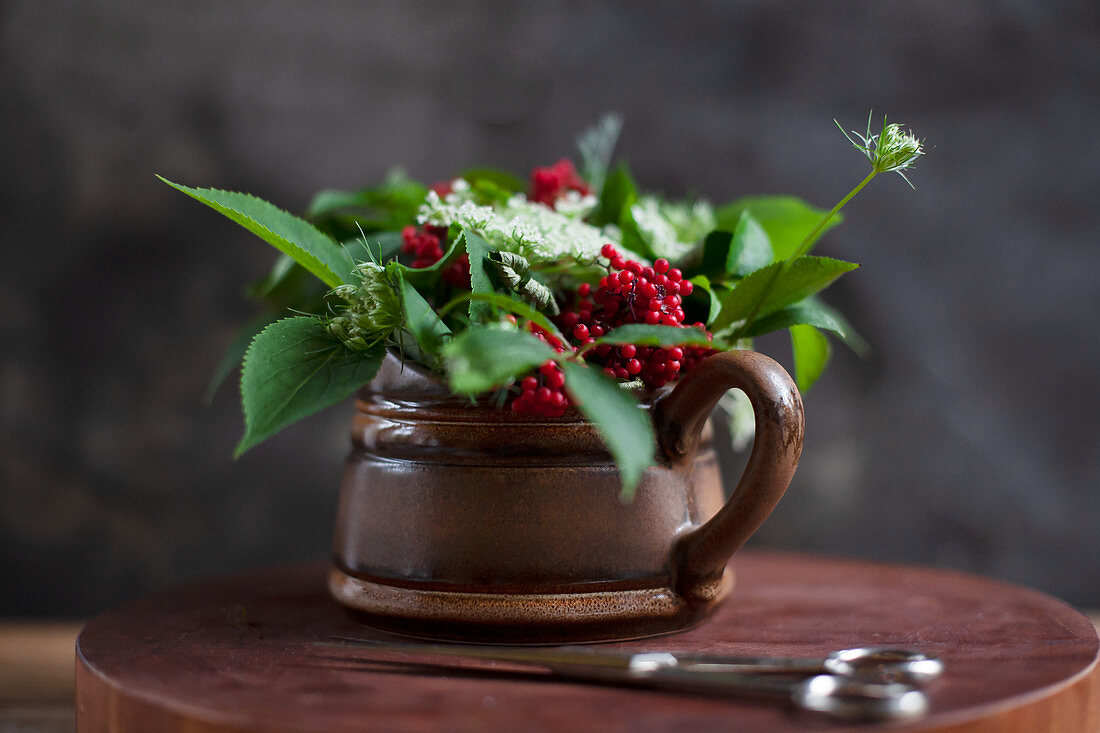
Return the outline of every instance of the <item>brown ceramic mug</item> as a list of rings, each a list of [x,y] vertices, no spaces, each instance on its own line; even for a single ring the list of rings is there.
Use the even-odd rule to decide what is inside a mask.
[[[733,586],[727,561],[765,519],[785,491],[797,466],[803,438],[803,407],[797,388],[782,367],[766,356],[751,351],[729,351],[706,359],[673,388],[645,405],[653,417],[658,444],[658,461],[645,472],[632,502],[621,503],[618,471],[593,426],[572,410],[559,419],[532,418],[453,396],[435,380],[388,357],[376,379],[360,392],[352,432],[353,447],[342,482],[329,587],[334,597],[374,626],[416,635],[472,641],[552,643],[633,638],[688,628],[702,621]],[[730,388],[744,389],[755,410],[756,438],[744,474],[726,502],[706,420],[718,399]]]

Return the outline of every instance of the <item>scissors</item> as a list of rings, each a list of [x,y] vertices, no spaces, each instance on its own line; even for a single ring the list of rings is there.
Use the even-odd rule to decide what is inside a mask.
[[[574,646],[551,648],[512,648],[482,645],[392,643],[347,637],[334,637],[340,646],[351,645],[382,651],[506,662],[541,667],[559,676],[712,694],[738,694],[784,700],[799,708],[850,720],[870,719],[885,720],[913,719],[927,713],[927,697],[918,689],[939,677],[944,667],[941,659],[910,650],[876,647],[840,650],[822,658],[780,657],[740,657],[660,651],[635,653]],[[783,675],[812,675],[801,679],[783,679]]]

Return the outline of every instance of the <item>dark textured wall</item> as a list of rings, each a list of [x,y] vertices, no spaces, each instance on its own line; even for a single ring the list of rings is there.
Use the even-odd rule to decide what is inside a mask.
[[[622,149],[644,186],[721,201],[749,193],[790,192],[829,206],[864,174],[865,164],[834,129],[833,116],[857,128],[871,107],[909,124],[933,146],[908,188],[896,176],[878,181],[850,207],[847,223],[822,241],[819,251],[864,263],[831,294],[875,347],[865,361],[841,351],[806,403],[808,445],[795,484],[754,544],[952,566],[1037,586],[1080,604],[1100,606],[1098,360],[1098,107],[1100,36],[1095,3],[1008,3],[427,3],[11,2],[0,4],[0,243],[0,614],[90,613],[142,591],[197,574],[326,553],[349,415],[347,406],[308,420],[233,463],[229,455],[241,428],[236,395],[225,389],[209,409],[200,404],[205,380],[247,309],[241,284],[264,271],[273,256],[266,245],[153,179],[154,171],[187,183],[247,190],[299,211],[316,188],[374,182],[394,163],[429,181],[476,163],[524,170],[571,153],[573,134],[608,109],[624,113]],[[786,360],[781,340],[764,344]]]

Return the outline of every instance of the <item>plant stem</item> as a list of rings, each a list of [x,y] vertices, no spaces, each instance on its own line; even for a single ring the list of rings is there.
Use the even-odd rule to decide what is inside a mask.
[[[763,290],[741,327],[731,335],[730,340],[734,341],[742,336],[749,328],[758,314],[775,284],[793,261],[808,253],[821,235],[825,227],[846,204],[857,194],[877,175],[878,171],[874,169],[844,197],[824,216],[790,256],[784,260],[779,268],[775,272]]]

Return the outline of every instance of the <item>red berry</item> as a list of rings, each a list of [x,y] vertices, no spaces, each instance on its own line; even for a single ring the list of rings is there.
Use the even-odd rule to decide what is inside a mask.
[[[680,282],[682,279],[682,273],[679,269],[673,268],[668,271],[668,279],[673,282]]]
[[[560,389],[564,384],[564,374],[559,371],[555,371],[545,376],[546,385],[554,389]]]
[[[620,353],[623,357],[628,359],[632,358],[636,355],[637,351],[636,347],[632,344],[627,344],[620,347]]]
[[[538,386],[538,379],[533,376],[528,376],[523,379],[521,383],[523,390],[526,392],[535,390]]]
[[[646,312],[645,318],[645,322],[648,324],[657,325],[662,319],[662,314],[656,311],[651,310]]]
[[[674,360],[679,360],[683,359],[684,353],[681,347],[674,347],[668,350],[668,355],[669,359]]]
[[[549,402],[552,398],[552,392],[549,388],[544,386],[538,389],[536,393],[536,399],[541,403],[545,403]]]
[[[669,260],[662,258],[655,260],[653,267],[656,273],[665,273],[669,271],[670,265]]]
[[[635,275],[643,275],[643,269],[642,265],[638,262],[632,260],[627,263],[627,269]]]
[[[617,279],[620,284],[625,286],[630,284],[630,283],[634,278],[634,273],[628,270],[623,271],[618,273]]]
[[[608,243],[603,245],[600,250],[603,257],[610,260],[618,255],[616,248],[612,244]]]
[[[615,257],[611,258],[610,265],[612,269],[618,270],[622,270],[626,268],[626,263],[624,259],[620,256],[616,255]]]
[[[694,287],[692,281],[681,281],[679,284],[679,290],[680,294],[685,296],[690,295],[693,291]]]
[[[591,287],[589,283],[583,283],[578,287],[577,292],[578,296],[582,297],[587,297],[591,291]]]
[[[639,373],[642,368],[641,363],[637,358],[632,358],[627,362],[626,369],[629,375],[635,375]]]
[[[588,338],[589,334],[589,328],[582,323],[575,326],[573,330],[573,334],[576,339],[582,341]]]
[[[647,266],[643,268],[643,269],[641,274],[648,280],[652,280],[656,273],[653,267]]]

